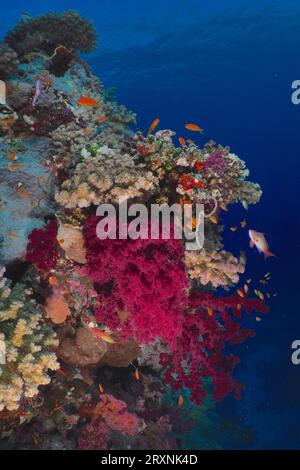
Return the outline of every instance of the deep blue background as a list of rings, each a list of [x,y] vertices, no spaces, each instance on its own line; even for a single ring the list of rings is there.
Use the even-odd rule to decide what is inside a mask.
[[[235,225],[246,216],[250,227],[268,234],[271,248],[278,256],[265,262],[259,254],[249,250],[246,231],[231,232],[226,230],[226,244],[238,255],[241,248],[248,251],[248,275],[257,280],[267,271],[272,270],[271,290],[279,295],[271,301],[271,314],[259,323],[249,320],[257,332],[256,337],[239,348],[242,361],[235,376],[247,385],[242,401],[235,403],[229,397],[220,407],[220,413],[233,412],[241,416],[245,425],[253,428],[255,440],[247,446],[254,448],[300,448],[300,368],[291,364],[291,341],[300,338],[299,280],[300,220],[299,213],[300,105],[296,106],[291,103],[291,83],[300,77],[300,0],[128,0],[44,1],[40,7],[32,0],[19,1],[11,0],[0,5],[0,36],[13,26],[23,11],[36,15],[51,10],[77,9],[85,16],[92,19],[99,33],[99,50],[86,58],[107,87],[117,87],[119,101],[138,114],[138,127],[145,130],[155,117],[160,117],[162,128],[172,128],[187,138],[191,136],[182,129],[185,122],[196,122],[207,131],[197,139],[201,145],[211,138],[224,145],[230,145],[232,150],[245,160],[251,172],[251,179],[260,183],[264,191],[261,203],[245,212],[240,205],[226,215],[226,226]]]

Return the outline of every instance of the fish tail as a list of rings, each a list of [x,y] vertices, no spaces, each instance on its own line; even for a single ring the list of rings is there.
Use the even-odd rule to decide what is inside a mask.
[[[277,256],[268,250],[265,252],[264,251],[264,256],[265,260],[269,257],[275,257]]]

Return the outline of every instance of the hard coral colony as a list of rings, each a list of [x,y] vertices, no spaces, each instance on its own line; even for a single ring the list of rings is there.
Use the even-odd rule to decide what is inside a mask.
[[[155,131],[160,119],[154,121],[146,135],[130,130],[136,116],[109,98],[109,94],[77,53],[95,50],[96,36],[93,26],[76,12],[69,11],[61,14],[52,13],[22,21],[9,33],[1,45],[0,74],[10,89],[7,105],[15,115],[9,125],[0,119],[1,149],[17,156],[20,166],[32,157],[31,166],[12,172],[8,162],[0,168],[2,179],[9,181],[9,190],[0,193],[5,242],[0,254],[8,272],[3,267],[0,282],[0,408],[1,412],[0,431],[5,447],[102,449],[110,448],[175,448],[181,445],[171,437],[180,429],[179,419],[188,401],[201,408],[209,400],[219,400],[232,391],[239,395],[242,387],[231,376],[238,359],[224,352],[225,345],[242,342],[254,333],[240,325],[241,312],[254,310],[266,313],[267,308],[262,301],[235,294],[220,296],[217,288],[229,290],[237,284],[246,267],[238,258],[224,249],[221,236],[220,210],[240,201],[245,205],[258,203],[261,195],[260,185],[245,180],[249,173],[242,160],[225,148],[211,141],[202,148],[182,137],[178,148],[173,140],[175,133],[169,130]],[[183,241],[172,238],[125,240],[99,240],[96,234],[96,206],[102,203],[116,204],[125,199],[130,203],[204,204],[206,214],[217,208],[214,218],[205,218],[205,242],[202,251],[185,251]],[[176,398],[167,405],[165,399],[172,386]],[[15,433],[16,423],[19,428],[26,427],[26,433]],[[199,126],[188,124],[187,129],[202,131]],[[12,206],[19,220],[12,220]],[[182,411],[174,413],[178,402]]]

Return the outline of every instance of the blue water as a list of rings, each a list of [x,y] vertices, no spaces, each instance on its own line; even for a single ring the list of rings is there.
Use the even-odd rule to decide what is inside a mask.
[[[229,397],[219,408],[219,414],[240,416],[244,425],[252,428],[255,437],[247,444],[247,448],[300,448],[300,368],[291,363],[291,344],[294,339],[300,339],[299,280],[300,255],[299,179],[300,165],[300,106],[291,104],[292,81],[300,78],[300,5],[298,0],[160,0],[145,1],[131,0],[48,1],[39,6],[33,0],[20,2],[13,0],[0,6],[0,35],[12,28],[22,11],[35,15],[52,10],[78,9],[82,15],[92,19],[99,33],[99,48],[96,52],[85,57],[107,87],[116,87],[119,101],[138,114],[138,127],[144,130],[154,118],[160,117],[162,128],[170,128],[187,137],[182,127],[186,121],[199,123],[207,131],[199,140],[200,145],[211,138],[224,145],[230,145],[233,151],[246,161],[252,180],[261,183],[264,192],[261,202],[246,213],[241,206],[235,208],[225,217],[226,226],[235,225],[246,216],[250,227],[268,234],[271,248],[278,256],[265,262],[259,254],[249,250],[247,236],[230,233],[226,238],[227,246],[238,255],[240,249],[246,249],[249,261],[248,271],[256,280],[267,271],[272,271],[272,292],[278,292],[278,297],[271,300],[271,314],[260,323],[248,320],[257,332],[256,337],[240,347],[241,365],[237,368],[236,377],[247,386],[242,401],[236,403]],[[228,442],[227,448],[239,446]],[[191,445],[197,446],[195,437]]]

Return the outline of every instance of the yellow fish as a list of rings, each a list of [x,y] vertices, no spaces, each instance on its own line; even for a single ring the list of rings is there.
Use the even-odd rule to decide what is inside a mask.
[[[213,222],[215,224],[219,223],[218,222],[218,218],[217,217],[213,215],[213,216],[210,217],[211,222]]]

